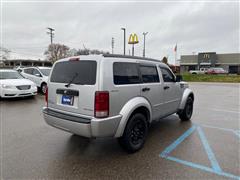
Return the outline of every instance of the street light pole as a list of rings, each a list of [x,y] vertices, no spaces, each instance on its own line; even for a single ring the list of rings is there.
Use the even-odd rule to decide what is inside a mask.
[[[143,32],[144,40],[143,55],[144,58],[145,56],[145,38],[148,33],[149,32]]]
[[[124,56],[126,52],[126,29],[124,28],[122,28],[120,29],[124,31]]]

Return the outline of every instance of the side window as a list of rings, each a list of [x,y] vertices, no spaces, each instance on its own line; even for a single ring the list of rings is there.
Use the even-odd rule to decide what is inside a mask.
[[[160,67],[162,74],[162,75],[164,82],[175,82],[175,78],[171,71],[169,69],[162,67]]]
[[[33,73],[33,69],[31,68],[27,68],[29,69],[24,69],[24,73],[26,73],[32,75]]]
[[[133,84],[140,83],[140,79],[138,69],[138,64],[136,63],[118,62],[115,62],[113,65],[113,72],[114,84],[118,85],[129,84]]]
[[[142,77],[143,84],[144,83],[155,83],[159,82],[159,78],[157,70],[158,69],[154,66],[148,66],[142,65],[140,66],[140,70]]]
[[[33,74],[32,72],[33,75],[40,74],[40,73],[37,69],[33,69]]]

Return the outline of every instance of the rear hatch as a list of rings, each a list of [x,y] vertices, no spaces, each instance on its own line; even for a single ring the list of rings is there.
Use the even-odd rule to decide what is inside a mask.
[[[95,91],[97,91],[97,61],[91,60],[79,60],[77,58],[73,60],[63,61],[59,62],[54,65],[51,75],[49,79],[48,90],[48,107],[72,113],[76,113],[89,116],[94,116],[94,105]]]

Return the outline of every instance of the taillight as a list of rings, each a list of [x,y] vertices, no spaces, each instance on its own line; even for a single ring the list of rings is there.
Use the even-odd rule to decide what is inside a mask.
[[[108,117],[109,115],[109,92],[105,91],[96,91],[95,94],[95,103],[94,116],[97,118],[101,118]]]
[[[46,87],[45,100],[47,108],[48,106],[48,87]]]

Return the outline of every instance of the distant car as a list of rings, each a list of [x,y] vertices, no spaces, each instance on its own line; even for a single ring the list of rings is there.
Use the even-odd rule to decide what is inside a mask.
[[[46,92],[47,85],[48,79],[49,73],[50,75],[51,68],[47,67],[24,67],[26,68],[19,69],[19,70],[24,77],[28,79],[29,79],[35,83],[36,83],[37,87],[41,90],[41,92],[45,94]]]
[[[3,98],[23,97],[26,96],[33,96],[37,94],[37,87],[35,83],[29,80],[24,78],[18,71],[15,70],[11,70],[3,69],[1,70],[0,71],[0,97]]]
[[[209,70],[205,73],[208,74],[227,74],[228,72],[222,68],[212,68],[208,69]]]
[[[201,68],[198,70],[190,70],[189,73],[192,74],[205,74],[208,70],[208,68]]]

